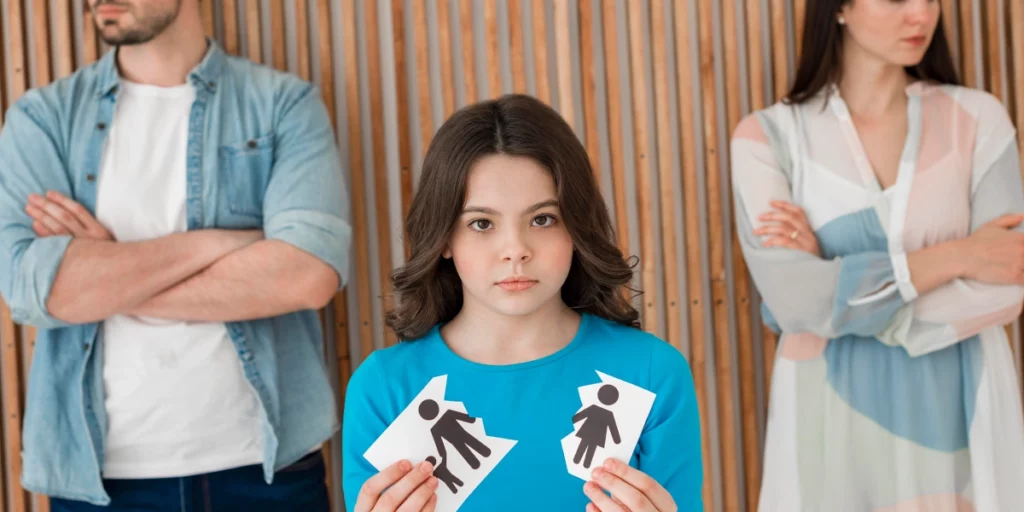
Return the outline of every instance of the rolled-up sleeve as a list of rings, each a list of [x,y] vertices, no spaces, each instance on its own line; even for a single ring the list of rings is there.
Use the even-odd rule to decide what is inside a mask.
[[[347,281],[352,239],[351,224],[346,220],[348,203],[335,136],[318,88],[305,84],[290,88],[282,94],[276,132],[277,136],[272,174],[264,196],[264,231],[266,239],[282,241],[317,257],[336,271],[339,277],[339,286],[344,286]]]
[[[9,306],[15,322],[44,329],[51,329],[72,325],[54,317],[49,313],[46,304],[59,267],[71,240],[70,236],[37,237],[32,229],[32,222],[24,210],[29,195],[54,190],[73,197],[68,174],[62,158],[59,145],[51,134],[56,133],[56,123],[48,122],[44,110],[32,96],[27,96],[7,110],[4,127],[0,134],[0,293]]]

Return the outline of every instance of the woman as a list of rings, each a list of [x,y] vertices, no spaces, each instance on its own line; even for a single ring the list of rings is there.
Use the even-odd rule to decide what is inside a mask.
[[[984,92],[960,87],[942,27],[939,2],[932,0],[825,0],[808,3],[801,61],[795,83],[786,100],[743,120],[734,132],[732,152],[736,215],[743,253],[765,304],[765,319],[782,337],[772,383],[760,511],[1024,510],[1024,430],[1017,378],[1003,325],[1020,315],[1024,289],[1024,235],[1019,232],[1024,202],[1014,128],[999,101]]]

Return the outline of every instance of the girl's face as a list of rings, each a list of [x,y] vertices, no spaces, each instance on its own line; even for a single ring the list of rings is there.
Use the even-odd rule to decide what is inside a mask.
[[[453,260],[463,286],[464,307],[482,307],[507,316],[527,315],[547,307],[563,307],[560,292],[570,270],[573,253],[572,240],[562,221],[554,181],[549,171],[530,158],[496,154],[481,158],[472,168],[467,179],[466,202],[443,256]]]
[[[932,40],[940,15],[940,4],[938,0],[852,0],[845,3],[838,14],[845,24],[845,45],[851,48],[856,48],[884,62],[903,67],[912,67],[920,63]]]

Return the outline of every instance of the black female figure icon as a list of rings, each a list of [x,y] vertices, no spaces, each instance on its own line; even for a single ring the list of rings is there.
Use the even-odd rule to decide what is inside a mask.
[[[610,432],[613,443],[619,444],[621,440],[613,412],[601,406],[594,404],[577,413],[572,419],[573,424],[584,421],[576,433],[576,437],[580,438],[579,446],[573,460],[574,464],[579,464],[582,458],[584,468],[590,468],[594,456],[598,447],[604,448],[607,436]],[[618,391],[613,385],[605,384],[598,390],[598,400],[606,406],[611,406],[617,402],[619,395]]]

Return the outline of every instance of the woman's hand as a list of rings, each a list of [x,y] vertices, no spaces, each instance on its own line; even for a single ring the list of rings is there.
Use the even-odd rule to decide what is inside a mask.
[[[1024,235],[1014,230],[1024,219],[1021,214],[1011,214],[999,217],[981,226],[963,241],[958,259],[962,262],[961,277],[992,284],[1011,284],[1024,285]]]
[[[677,505],[666,489],[646,474],[616,459],[607,459],[602,467],[594,470],[593,474],[594,480],[584,485],[584,492],[592,501],[587,507],[587,512],[677,512]],[[607,496],[605,491],[610,493],[611,497]]]
[[[439,481],[432,476],[433,466],[425,461],[414,468],[409,461],[402,460],[388,467],[366,481],[360,490],[355,507],[355,512],[433,512],[437,502],[436,489]]]
[[[806,252],[821,258],[821,252],[814,232],[802,208],[784,201],[771,201],[771,205],[775,210],[762,214],[758,218],[763,224],[753,231],[754,236],[767,236],[763,243],[764,247],[782,247]]]

